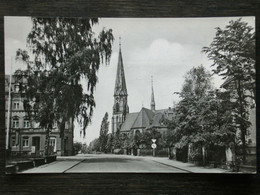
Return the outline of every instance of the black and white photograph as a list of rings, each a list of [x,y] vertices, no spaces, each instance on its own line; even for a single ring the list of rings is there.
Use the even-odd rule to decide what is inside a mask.
[[[241,17],[137,18],[100,18],[30,17],[4,16],[5,80],[5,142],[6,157],[5,174],[62,173],[181,173],[256,174],[257,163],[256,158],[256,63],[255,16]]]

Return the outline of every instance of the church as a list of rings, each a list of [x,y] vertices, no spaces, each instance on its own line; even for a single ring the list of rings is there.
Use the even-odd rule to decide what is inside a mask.
[[[121,49],[121,44],[119,44],[119,53],[118,60],[116,77],[114,93],[114,101],[112,119],[111,123],[112,125],[112,134],[117,133],[115,132],[120,131],[120,134],[127,134],[125,135],[140,133],[152,128],[161,133],[167,131],[167,127],[162,123],[162,119],[164,118],[168,119],[172,119],[174,113],[173,108],[169,108],[157,110],[156,109],[153,86],[153,81],[151,81],[151,96],[150,109],[142,107],[140,111],[130,113],[127,99],[128,95],[126,82],[124,70],[122,54]]]

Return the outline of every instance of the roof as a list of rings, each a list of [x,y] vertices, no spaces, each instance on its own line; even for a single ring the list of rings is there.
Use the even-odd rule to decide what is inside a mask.
[[[169,110],[167,109],[162,109],[158,110],[155,110],[155,114],[160,113],[165,113],[165,111]]]
[[[130,113],[126,115],[126,119],[122,126],[120,131],[128,131],[132,128],[133,124],[135,121],[139,113],[137,112],[135,113]]]
[[[127,95],[127,91],[125,77],[123,65],[123,61],[122,56],[121,49],[120,47],[119,53],[118,62],[116,78],[115,86],[114,95]]]
[[[163,114],[162,113],[158,113],[154,115],[153,119],[152,126],[157,126],[155,127],[163,126],[160,124],[160,120],[163,118]]]
[[[145,127],[149,126],[153,119],[154,113],[150,110],[146,108],[142,108],[140,112],[139,112],[137,117],[132,127],[133,128],[147,128]]]
[[[230,77],[228,78],[227,78],[224,82],[220,87],[220,88],[224,88],[228,86],[226,85],[228,85],[234,80],[233,76],[232,78]]]
[[[167,118],[167,114],[169,110],[170,109],[164,109],[158,110],[154,113],[152,110],[145,108],[143,108],[139,111],[141,112],[130,113],[126,115],[126,119],[122,126],[120,131],[123,132],[129,131],[132,129],[142,128],[147,129],[154,127],[165,128],[165,126],[161,124],[161,119],[165,117],[166,118]],[[170,110],[172,114],[172,112],[174,111]]]

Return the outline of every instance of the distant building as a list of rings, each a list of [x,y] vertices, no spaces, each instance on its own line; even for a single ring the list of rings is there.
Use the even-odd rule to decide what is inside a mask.
[[[129,108],[127,102],[127,96],[128,96],[125,78],[123,63],[121,48],[120,46],[119,50],[119,54],[117,70],[115,86],[114,95],[114,101],[112,121],[112,135],[119,130],[121,134],[134,134],[140,131],[140,133],[152,128],[162,133],[167,131],[167,127],[162,123],[162,118],[172,119],[174,113],[172,108],[169,108],[158,110],[155,109],[155,101],[154,96],[153,83],[152,82],[151,100],[151,104],[150,102],[151,107],[150,109],[142,107],[139,112],[129,113]]]
[[[28,84],[25,78],[18,80],[17,76],[11,75],[11,86],[10,83],[10,75],[6,75],[5,78],[5,126],[6,132],[9,132],[7,147],[11,150],[11,154],[16,155],[16,154],[25,155],[33,155],[37,156],[45,154],[45,145],[46,133],[45,129],[40,128],[38,123],[34,120],[28,117],[28,113],[24,109],[25,92],[20,90],[22,85]],[[73,155],[73,124],[72,119],[66,123],[65,128],[64,136],[63,140],[60,136],[60,133],[56,124],[50,135],[50,148],[51,154],[64,155]],[[9,89],[11,90],[9,94]]]

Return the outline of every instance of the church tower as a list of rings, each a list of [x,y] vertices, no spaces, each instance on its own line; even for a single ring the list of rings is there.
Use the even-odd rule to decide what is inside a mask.
[[[125,78],[124,71],[122,55],[121,50],[121,40],[118,41],[120,41],[119,46],[119,53],[117,69],[115,86],[114,93],[114,104],[113,108],[112,125],[112,134],[116,133],[119,128],[121,128],[122,123],[124,123],[126,115],[127,114],[129,113],[129,108],[127,104],[127,95],[128,97],[127,91]]]
[[[153,83],[153,79],[151,76],[151,93],[152,91],[151,96],[151,109],[154,113],[155,111],[155,103],[154,96]]]

